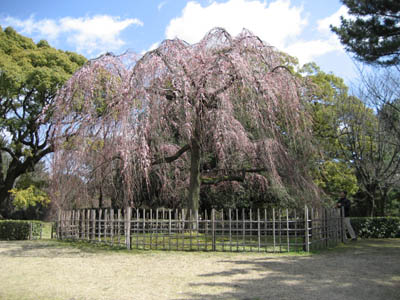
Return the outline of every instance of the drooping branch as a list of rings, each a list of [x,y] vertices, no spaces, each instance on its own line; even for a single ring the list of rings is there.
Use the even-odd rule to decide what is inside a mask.
[[[269,72],[272,73],[273,73],[278,69],[282,68],[289,72],[291,75],[292,73],[292,71],[287,67],[283,65],[279,65],[275,67]]]
[[[217,184],[221,182],[232,181],[242,182],[245,180],[246,174],[247,173],[258,173],[267,171],[267,169],[265,168],[259,168],[255,169],[246,169],[238,170],[234,173],[242,173],[239,175],[226,175],[214,177],[202,176],[201,179],[201,183],[205,185],[213,185]]]
[[[156,160],[152,162],[152,165],[156,165],[164,163],[168,163],[172,162],[176,160],[180,157],[187,151],[190,149],[190,145],[187,144],[184,146],[173,155],[168,157],[164,157]]]
[[[204,177],[206,176],[201,177],[201,184],[206,185],[214,185],[222,182],[231,181],[243,182],[245,179],[245,173],[241,174],[243,175],[229,175],[217,177]]]

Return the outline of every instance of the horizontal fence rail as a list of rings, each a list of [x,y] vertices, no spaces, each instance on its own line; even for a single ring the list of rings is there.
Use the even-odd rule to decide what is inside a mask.
[[[343,240],[343,221],[339,209],[312,209],[306,207],[302,210],[282,209],[270,209],[242,210],[234,209],[205,211],[201,213],[189,210],[147,209],[91,209],[63,211],[59,211],[56,232],[58,239],[65,239],[82,240],[120,246],[133,249],[176,250],[199,251],[287,252],[292,251],[307,251],[334,246]]]

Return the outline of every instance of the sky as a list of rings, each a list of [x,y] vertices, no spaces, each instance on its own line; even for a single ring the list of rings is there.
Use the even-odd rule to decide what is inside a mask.
[[[106,52],[120,54],[128,50],[142,54],[154,48],[165,39],[179,38],[191,43],[196,43],[213,27],[223,27],[234,37],[244,28],[248,29],[268,44],[299,59],[300,64],[314,61],[326,72],[331,72],[345,79],[346,82],[351,81],[357,74],[351,56],[345,52],[337,37],[329,29],[329,24],[340,25],[340,15],[348,17],[346,7],[338,0],[194,0],[190,1],[178,0],[58,0],[0,0],[0,24],[3,28],[11,26],[22,35],[30,37],[36,42],[45,39],[55,48],[77,52],[89,58],[94,58]]]

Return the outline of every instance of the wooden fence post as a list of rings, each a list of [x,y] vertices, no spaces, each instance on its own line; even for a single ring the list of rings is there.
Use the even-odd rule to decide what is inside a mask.
[[[291,251],[290,250],[290,230],[289,215],[289,211],[290,210],[286,209],[286,228],[287,244],[287,252]]]
[[[131,248],[130,230],[131,228],[131,207],[127,207],[127,208],[125,211],[125,235],[126,247],[129,251]]]
[[[294,211],[294,227],[295,243],[295,250],[299,249],[298,248],[297,232],[297,223],[298,225],[297,215],[296,208]]]
[[[86,237],[89,242],[90,240],[90,228],[91,214],[91,210],[89,209],[87,209],[86,216],[87,214],[86,221]]]
[[[346,239],[346,231],[344,221],[344,209],[343,205],[340,209],[341,228],[341,238],[343,243],[345,243]]]
[[[253,226],[252,222],[253,224],[252,215],[252,210],[250,207],[249,214],[249,234],[250,238],[249,239],[250,248],[250,252],[252,252],[253,236],[253,227],[251,226]]]
[[[216,245],[215,228],[215,210],[213,207],[212,212],[212,241],[212,251],[216,251]]]
[[[100,207],[99,212],[98,228],[98,241],[101,242],[101,235],[102,223],[101,225],[102,219],[101,221],[102,217],[102,210]]]
[[[261,231],[260,216],[260,212],[258,208],[257,210],[257,227],[258,243],[258,252],[260,252],[261,244]]]
[[[308,208],[309,207],[305,206],[305,249],[303,249],[307,252],[311,251],[310,250],[309,239],[309,213]]]
[[[239,213],[237,207],[236,209],[236,226],[235,230],[236,242],[236,250],[239,251]]]
[[[276,227],[275,212],[275,208],[272,208],[272,213],[273,225],[272,223],[273,227],[273,251],[275,254],[276,250]]]
[[[231,208],[229,208],[229,238],[230,252],[232,252],[232,225]]]
[[[92,240],[95,241],[96,235],[96,210],[92,209]]]
[[[111,245],[115,244],[114,243],[114,209],[111,208],[110,211],[110,222],[111,238]]]
[[[224,215],[224,211],[222,208],[221,213],[221,224],[220,222],[221,226],[219,227],[221,227],[222,243],[222,251],[225,251],[225,247],[224,238],[225,232]],[[218,228],[218,223],[217,226]]]
[[[324,210],[324,219],[325,235],[325,248],[328,248],[329,244],[328,227],[328,212],[326,208],[322,209]]]
[[[61,209],[58,209],[57,214],[56,231],[56,235],[58,239],[62,239],[61,230]]]
[[[81,214],[82,218],[81,216],[81,224],[80,228],[81,232],[81,239],[85,239],[86,224],[86,220],[85,216],[86,212],[85,209],[82,209]]]
[[[139,249],[139,230],[140,224],[139,226],[140,222],[140,211],[137,207],[136,209],[136,222],[135,226],[136,230],[135,229],[136,243],[136,249]]]
[[[120,229],[121,209],[118,209],[117,214],[118,221],[117,222],[117,229],[118,241],[118,245],[120,245]]]
[[[171,209],[169,209],[168,212],[169,217],[168,230],[168,250],[171,250],[171,232],[172,222],[171,217],[172,219],[171,214]]]

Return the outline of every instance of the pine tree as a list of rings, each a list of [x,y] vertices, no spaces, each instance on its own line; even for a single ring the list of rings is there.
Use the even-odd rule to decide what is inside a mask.
[[[338,35],[342,44],[345,45],[346,50],[355,54],[357,59],[367,63],[387,66],[400,64],[400,3],[398,0],[341,0],[349,9],[349,13],[355,17],[355,19],[346,19],[342,17],[340,27],[335,27],[331,26],[331,30]]]

